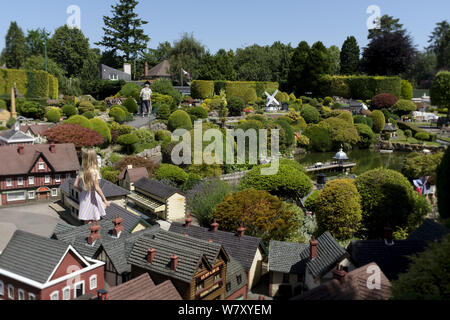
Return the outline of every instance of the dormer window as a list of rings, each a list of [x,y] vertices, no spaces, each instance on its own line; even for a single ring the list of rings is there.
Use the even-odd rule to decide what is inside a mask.
[[[39,162],[38,165],[38,170],[45,170],[45,163],[43,162]]]

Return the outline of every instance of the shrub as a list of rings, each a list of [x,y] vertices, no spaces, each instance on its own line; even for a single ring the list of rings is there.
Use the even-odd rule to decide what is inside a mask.
[[[78,114],[78,110],[75,106],[71,105],[64,105],[61,110],[66,117],[70,117]]]
[[[236,96],[232,96],[227,100],[228,104],[228,108],[230,113],[230,116],[241,116],[242,113],[245,106],[245,101],[241,98]]]
[[[301,147],[308,147],[310,144],[310,140],[307,136],[303,135],[298,135],[297,138],[297,144]]]
[[[382,168],[378,168],[364,173],[357,178],[355,182],[357,188],[362,198],[363,220],[364,234],[370,239],[374,239],[383,236],[384,228],[389,224],[394,230],[398,227],[402,228],[414,226],[419,223],[421,218],[415,216],[415,199],[413,196],[414,191],[412,186],[408,180],[400,173],[396,171]]]
[[[130,97],[134,98],[135,101],[140,101],[140,94],[141,88],[135,83],[126,83],[121,89],[118,94],[121,97],[130,98]]]
[[[371,103],[371,107],[374,109],[380,110],[384,108],[388,109],[392,107],[397,103],[398,99],[395,95],[388,93],[383,93],[373,97]]]
[[[82,126],[82,127],[92,129],[92,125],[89,120],[85,117],[81,115],[76,115],[72,116],[63,123],[66,124],[76,124]]]
[[[320,193],[315,204],[316,208],[315,213],[320,233],[328,231],[338,240],[344,241],[353,237],[355,233],[359,230],[362,218],[361,201],[361,197],[352,179],[338,179],[328,182]]]
[[[98,133],[88,128],[83,127],[77,124],[64,124],[62,125],[58,125],[52,128],[45,131],[42,135],[46,136],[49,142],[58,144],[73,143],[76,148],[91,147],[97,146],[103,144],[104,140],[102,136]]]
[[[303,117],[307,124],[314,123],[318,123],[320,120],[320,114],[318,110],[314,107],[310,105],[306,104],[307,105],[303,105],[301,109],[301,116]]]
[[[370,114],[371,119],[372,117],[373,123],[373,131],[376,133],[382,133],[380,132],[384,129],[386,122],[384,114],[381,111],[377,110]]]
[[[431,176],[433,181],[436,181],[437,168],[441,162],[443,157],[443,153],[437,153],[428,155],[415,153],[408,155],[404,160],[402,168],[402,173],[411,181],[420,177]]]
[[[208,118],[208,113],[203,107],[199,106],[197,107],[189,108],[187,111],[191,118],[196,119],[204,119]]]
[[[61,113],[59,108],[51,108],[46,114],[45,116],[49,122],[57,123],[60,122],[61,117]]]
[[[168,141],[170,142],[172,137],[172,133],[170,131],[166,130],[158,130],[155,134],[155,139],[159,141]]]
[[[210,180],[205,180],[196,185],[192,190],[188,192],[186,199],[187,207],[203,227],[209,227],[213,219],[213,215],[217,207],[224,199],[227,195],[233,191],[233,187],[228,183],[219,179],[214,179]]]
[[[286,146],[290,146],[294,144],[295,141],[294,136],[294,132],[292,128],[288,122],[285,120],[279,119],[274,123],[276,123],[282,127],[285,132],[286,142],[285,140]]]
[[[89,111],[84,113],[81,115],[88,119],[92,119],[96,116],[95,115],[92,111]]]
[[[162,164],[158,170],[156,172],[156,178],[159,180],[168,180],[172,182],[173,182],[179,186],[183,185],[187,180],[188,179],[188,175],[184,170],[177,166],[169,164]]]
[[[87,101],[81,101],[78,105],[79,112],[82,114],[86,112],[93,111],[95,110],[94,106],[91,102]]]
[[[348,111],[345,111],[343,112],[336,117],[339,119],[341,119],[353,125],[354,123],[352,113]]]
[[[123,106],[126,107],[127,111],[131,113],[131,114],[135,114],[139,112],[139,108],[137,103],[136,102],[133,98],[128,98],[123,102]]]
[[[17,99],[17,109],[20,114],[26,117],[36,119],[40,119],[44,116],[45,112],[45,108],[40,104],[38,102],[26,100],[22,102],[21,103],[19,99]]]
[[[324,106],[330,106],[331,104],[332,102],[333,104],[333,99],[330,97],[325,97],[323,103]]]
[[[152,104],[156,106],[158,105],[165,104],[170,106],[170,110],[174,112],[177,106],[177,105],[174,99],[170,96],[157,93],[153,93],[152,98]]]
[[[119,176],[121,172],[116,170],[113,169],[115,168],[110,167],[106,166],[108,167],[102,167],[100,170],[101,178],[107,180],[115,184],[117,184],[118,180],[118,176]]]
[[[189,118],[189,114],[182,110],[178,110],[173,113],[172,114],[169,118],[168,123],[168,129],[173,132],[174,131],[178,129],[182,129],[191,130],[192,128],[192,122],[190,116]]]
[[[277,240],[282,241],[288,237],[300,227],[297,218],[298,207],[294,205],[285,203],[276,197],[265,191],[250,189],[237,192],[226,196],[223,202],[218,205],[214,215],[221,229],[225,231],[236,232],[241,222],[246,228],[246,234],[256,237],[261,237],[266,243],[271,240]]]
[[[109,115],[112,118],[114,118],[114,122],[115,121],[121,124],[122,123],[126,121],[127,116],[123,109],[122,109],[119,107],[114,107],[110,110]]]
[[[169,105],[167,104],[158,104],[154,107],[156,107],[157,111],[156,110],[157,119],[163,120],[167,120],[169,119],[171,110]]]
[[[5,101],[0,99],[0,109],[5,109],[5,110],[9,109],[7,107],[7,105]]]
[[[175,103],[175,106],[179,106],[182,101],[182,96],[180,92],[174,88],[171,81],[166,79],[158,79],[160,80],[153,81],[153,82],[150,86],[150,87],[154,93],[157,93],[165,95],[171,96]]]
[[[93,130],[101,134],[105,140],[105,141],[110,142],[111,142],[112,138],[110,129],[106,123],[102,119],[98,118],[94,118],[90,120],[91,125]]]
[[[212,81],[198,80],[193,80],[191,84],[191,94],[194,99],[204,99],[213,97],[214,93],[214,82]]]
[[[318,125],[326,128],[330,131],[332,141],[335,149],[343,145],[347,147],[357,144],[360,140],[358,134],[358,133],[353,124],[339,118],[328,118],[319,123]]]
[[[226,84],[226,89],[225,89],[227,97],[239,97],[244,100],[245,103],[252,104],[256,102],[258,94],[257,93],[257,86],[255,82],[235,81],[227,81]],[[260,90],[263,88],[258,88],[259,93],[263,95],[265,90]]]
[[[45,98],[58,99],[58,80],[52,75],[44,71],[39,71],[8,69],[0,69],[0,95],[9,95],[12,86],[16,85],[18,92],[28,98]]]
[[[328,128],[315,125],[309,125],[303,132],[302,134],[309,138],[310,140],[309,148],[319,152],[324,152],[332,150],[332,143],[331,134]]]
[[[371,128],[365,124],[361,123],[356,123],[355,126],[356,130],[357,130],[360,137],[359,147],[362,148],[369,148],[371,144],[375,141],[375,135]]]
[[[392,112],[399,116],[409,115],[412,112],[417,110],[417,107],[412,101],[408,100],[400,99],[393,107]]]
[[[123,135],[118,138],[117,143],[125,147],[127,151],[128,154],[130,154],[132,149],[132,145],[138,142],[139,140],[138,136],[135,134],[126,134],[128,135]]]
[[[424,132],[420,132],[416,133],[414,137],[418,140],[424,141],[428,141],[430,139],[430,135],[428,133]]]
[[[425,133],[427,133],[429,137],[429,141],[435,141],[436,137],[436,135],[432,133],[429,133],[424,130],[421,129],[414,124],[411,123],[398,121],[397,124],[398,127],[402,130],[410,130],[414,136],[418,133],[420,132]]]
[[[411,84],[408,80],[402,80],[401,91],[401,97],[402,99],[411,100],[413,97],[413,88]]]
[[[372,118],[363,116],[364,115],[357,115],[353,117],[354,124],[358,124],[358,123],[367,125],[368,126],[372,129],[373,127],[373,122]]]
[[[135,156],[126,156],[121,159],[121,160],[114,164],[114,169],[119,170],[117,171],[123,172],[121,171],[129,166],[127,165],[132,165],[134,168],[138,168],[143,167],[147,169],[149,176],[149,177],[153,177],[155,172],[159,166],[157,164],[150,160],[143,158]]]
[[[438,207],[441,217],[446,218],[450,218],[450,182],[448,178],[450,175],[450,148],[447,149],[438,167],[437,172],[437,180],[436,182],[438,203]]]
[[[305,208],[312,212],[315,212],[316,209],[316,205],[318,197],[319,197],[320,191],[316,190],[314,190],[307,198],[305,201]]]
[[[134,128],[130,126],[124,125],[122,125],[116,122],[112,122],[111,126],[111,130],[112,130],[118,133],[118,136],[132,133],[134,130]]]
[[[278,172],[274,175],[262,175],[260,169],[270,167],[270,165],[257,166],[250,170],[241,182],[240,185],[240,189],[253,188],[259,190],[264,190],[274,195],[285,198],[297,200],[310,192],[312,188],[312,183],[309,177],[305,173],[303,168],[293,161],[287,160],[280,163]]]

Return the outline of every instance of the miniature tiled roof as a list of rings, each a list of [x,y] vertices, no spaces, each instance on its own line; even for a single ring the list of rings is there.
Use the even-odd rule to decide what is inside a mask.
[[[99,185],[103,192],[106,198],[109,198],[124,197],[131,193],[127,190],[109,181],[104,179],[100,179],[99,184]],[[60,187],[61,191],[67,194],[71,193],[70,192],[70,187],[73,187],[75,180],[74,178],[70,178],[63,182]],[[80,186],[83,187],[83,183],[84,182],[80,181]]]
[[[227,265],[227,285],[229,282],[231,286],[229,292],[227,289],[226,293],[226,297],[230,296],[237,291],[248,284],[248,280],[247,273],[243,266],[236,259],[231,256],[230,255],[230,260],[228,264]],[[243,281],[239,284],[238,285],[237,278],[238,276],[240,276],[242,280]]]
[[[406,271],[410,262],[408,256],[422,252],[426,246],[426,242],[419,240],[394,240],[394,245],[390,246],[385,243],[385,240],[357,240],[350,243],[347,249],[355,266],[360,267],[372,262],[376,263],[387,277],[389,280],[393,280],[397,279],[399,274]]]
[[[221,245],[217,243],[212,243],[186,236],[183,236],[176,233],[160,230],[159,232],[152,235],[145,234],[136,241],[128,260],[130,264],[135,265],[141,268],[181,281],[191,283],[199,264],[202,260],[209,266],[213,266],[221,251],[224,253],[228,260],[229,258]],[[174,253],[179,259],[177,270],[170,269],[170,258]],[[155,257],[153,263],[150,264],[147,260],[147,256],[149,247],[155,249]]]
[[[34,281],[41,283],[46,283],[50,276],[68,248],[68,244],[61,241],[51,239],[32,234],[21,230],[16,230],[0,257],[0,268]]]
[[[108,291],[108,300],[182,300],[180,295],[170,280],[164,282],[157,286],[153,282],[148,273],[145,273],[140,276],[116,287],[110,288]]]
[[[153,77],[170,77],[170,64],[168,60],[165,60],[163,61],[154,67],[149,71],[148,76]]]
[[[67,172],[76,171],[80,169],[77,153],[74,144],[56,144],[55,149],[55,153],[50,152],[50,145],[46,144],[47,145],[24,145],[24,154],[19,154],[17,146],[6,146],[1,148],[2,164],[0,167],[0,175],[22,175],[28,173],[39,155],[42,154],[48,161],[51,167],[53,167],[56,172]]]
[[[300,244],[295,244],[284,242],[271,241],[269,251],[269,271],[273,271],[287,273],[301,274],[308,270],[315,278],[327,272],[335,266],[337,262],[341,261],[348,255],[344,248],[335,240],[329,232],[325,232],[321,236],[317,238],[318,243],[317,254],[316,258],[310,260],[310,245]]]
[[[53,124],[32,124],[34,125],[29,125],[21,126],[20,130],[25,133],[28,131],[28,128],[34,135],[39,136],[37,135],[43,136],[43,133],[54,126]]]
[[[293,298],[290,300],[388,300],[390,297],[390,290],[391,284],[382,271],[380,275],[380,288],[370,289],[367,285],[368,278],[374,271],[368,272],[369,268],[378,267],[375,263],[371,263],[360,268],[354,270],[346,274],[344,278],[340,281],[335,279],[328,281],[313,289],[308,291],[301,295]]]
[[[117,179],[122,180],[124,179],[127,171],[130,179],[130,182],[133,183],[143,178],[147,178],[149,177],[147,169],[142,167],[143,168],[131,168],[133,169],[124,168]]]
[[[408,240],[412,240],[433,241],[439,241],[446,235],[450,233],[450,230],[443,225],[438,223],[431,219],[426,219],[418,228],[409,235]]]
[[[382,131],[390,132],[394,132],[398,130],[397,129],[394,125],[389,122],[387,123],[386,124],[383,130]]]
[[[250,270],[256,254],[259,247],[266,254],[266,249],[261,239],[246,235],[241,238],[235,233],[220,230],[213,232],[208,228],[190,225],[189,228],[179,223],[172,222],[169,231],[181,234],[185,233],[189,236],[207,241],[211,240],[222,245],[230,256],[239,261],[242,266],[247,270]]]
[[[137,215],[132,213],[124,208],[114,203],[110,203],[112,204],[106,208],[106,216],[105,218],[109,220],[113,220],[118,214],[123,220],[122,224],[127,232],[131,233],[138,224],[141,223],[148,227],[153,225],[157,225],[155,221],[148,222],[141,217]]]
[[[176,193],[183,195],[183,194],[180,190],[176,188],[163,183],[156,180],[152,180],[148,178],[143,178],[139,180],[134,184],[135,189],[141,189],[146,192],[150,194],[154,195],[165,200],[166,200],[170,197]]]
[[[99,253],[100,248],[104,249],[118,273],[120,274],[131,271],[131,267],[127,262],[128,256],[132,248],[134,242],[141,234],[156,232],[159,230],[159,225],[154,226],[132,235],[127,231],[122,232],[119,238],[112,237],[112,232],[114,225],[111,220],[104,220],[98,221],[101,228],[100,233],[100,240],[95,241],[93,246],[88,245],[87,240],[90,234],[90,225],[85,225],[61,232],[54,232],[53,237],[73,246],[81,254],[93,258]],[[62,229],[58,226],[55,229],[55,231]]]

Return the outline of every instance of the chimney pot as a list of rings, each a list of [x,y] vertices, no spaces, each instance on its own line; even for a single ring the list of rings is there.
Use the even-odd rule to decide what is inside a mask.
[[[90,231],[91,233],[88,239],[88,243],[91,245],[93,245],[94,244],[96,240],[100,240],[100,235],[99,230],[100,232],[101,228],[98,224],[98,221],[96,224],[92,224],[90,227]]]
[[[154,257],[155,259],[156,250],[153,248],[149,248],[148,251],[147,260],[149,263],[153,263]]]
[[[191,216],[188,212],[187,217],[185,221],[185,227],[190,227],[192,222]]]
[[[342,266],[338,265],[337,265],[336,269],[333,270],[333,278],[337,280],[342,281],[344,280],[347,273],[345,270],[343,270]]]
[[[18,153],[21,155],[25,154],[24,153],[24,147],[25,149],[24,145],[19,145],[18,149]]]
[[[108,291],[107,291],[103,289],[97,291],[98,295],[98,300],[108,300]]]
[[[171,259],[171,268],[173,271],[177,271],[176,270],[178,266],[179,258],[174,254],[173,254],[170,259]]]
[[[218,229],[219,225],[216,220],[215,218],[213,222],[211,225],[211,230],[212,232],[216,232]]]
[[[121,215],[117,214],[115,219],[112,221],[114,224],[113,235],[116,237],[120,237],[121,232],[125,231],[124,230],[124,228],[122,225],[123,219],[119,216]]]
[[[246,230],[243,224],[241,224],[240,228],[238,228],[238,235],[241,239],[245,234],[245,232]]]
[[[55,153],[56,151],[56,146],[53,142],[51,145],[50,143],[50,151],[51,153]]]
[[[317,256],[318,241],[316,240],[314,236],[313,236],[310,241],[310,259],[315,259]]]

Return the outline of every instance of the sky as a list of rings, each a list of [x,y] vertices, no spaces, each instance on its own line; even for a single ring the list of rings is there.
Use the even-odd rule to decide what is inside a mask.
[[[180,38],[184,32],[190,33],[213,53],[222,48],[227,49],[241,48],[254,44],[269,45],[276,41],[297,46],[299,42],[304,40],[311,44],[320,40],[327,46],[335,45],[340,48],[347,37],[351,35],[355,36],[360,46],[364,47],[368,44],[367,36],[368,32],[367,21],[371,21],[372,12],[367,14],[367,8],[373,5],[378,6],[382,15],[388,14],[400,19],[413,38],[415,43],[420,50],[427,46],[427,41],[437,22],[444,20],[450,21],[450,0],[279,0],[165,0],[141,0],[136,10],[142,19],[150,22],[144,26],[145,32],[151,37],[148,48],[156,48],[160,42],[168,41],[172,43]],[[90,39],[91,47],[97,47],[93,43],[102,39],[103,15],[110,15],[111,6],[119,0],[42,0],[38,1],[24,0],[2,1],[2,8],[0,14],[0,51],[5,47],[4,39],[11,21],[16,21],[24,31],[43,27],[52,32],[58,27],[66,24],[69,16],[66,9],[72,5],[79,6],[81,14],[81,31]]]

